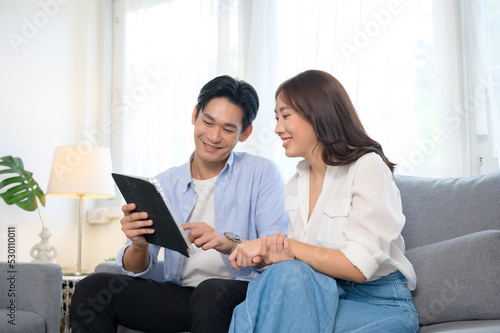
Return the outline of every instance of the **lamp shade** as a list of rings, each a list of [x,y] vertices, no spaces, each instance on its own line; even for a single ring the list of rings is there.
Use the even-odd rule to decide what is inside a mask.
[[[111,198],[115,196],[114,184],[111,175],[112,170],[110,149],[104,147],[86,146],[60,146],[55,149],[50,178],[47,190],[47,195],[75,198],[85,197],[86,198],[96,199]]]

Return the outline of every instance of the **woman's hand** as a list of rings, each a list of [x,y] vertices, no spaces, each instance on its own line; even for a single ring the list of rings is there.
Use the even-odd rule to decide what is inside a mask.
[[[228,258],[233,268],[239,271],[239,267],[262,267],[282,261],[296,259],[292,252],[288,241],[284,234],[277,232],[276,234],[270,237],[265,236],[260,239],[244,242],[238,245],[231,255]]]
[[[259,256],[261,247],[261,239],[255,239],[257,240],[246,241],[239,244],[237,246],[229,256],[228,259],[230,263],[233,268],[239,271],[239,267],[254,267],[258,265],[262,260]],[[253,260],[257,257],[256,261]]]
[[[264,237],[262,238],[260,256],[266,265],[288,260],[292,260],[296,258],[291,250],[289,242],[285,235],[281,233],[277,232],[275,235],[267,239]]]

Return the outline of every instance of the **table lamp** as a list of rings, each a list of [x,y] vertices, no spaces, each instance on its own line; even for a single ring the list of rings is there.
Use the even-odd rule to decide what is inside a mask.
[[[113,198],[115,194],[114,185],[111,174],[112,170],[110,149],[104,147],[86,146],[64,146],[56,147],[53,160],[50,178],[47,190],[47,195],[79,199],[78,238],[78,250],[77,267],[76,272],[64,272],[65,275],[84,275],[89,274],[83,272],[81,267],[82,245],[83,198],[96,199]]]

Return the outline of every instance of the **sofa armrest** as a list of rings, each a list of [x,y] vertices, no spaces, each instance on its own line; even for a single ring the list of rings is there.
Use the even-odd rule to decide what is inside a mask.
[[[116,274],[125,274],[121,267],[117,265],[115,261],[107,261],[101,263],[96,266],[94,271],[97,273],[100,272],[106,272]],[[161,282],[165,281],[164,272],[164,264],[163,260],[159,260],[150,272],[142,277],[145,278],[150,279]]]
[[[42,317],[45,321],[46,332],[55,333],[60,331],[61,310],[62,296],[62,271],[59,265],[52,263],[16,263],[12,269],[7,262],[1,262],[0,265],[0,298],[0,306],[5,310],[14,298],[16,309],[35,313]],[[15,298],[9,296],[13,291],[15,294]]]

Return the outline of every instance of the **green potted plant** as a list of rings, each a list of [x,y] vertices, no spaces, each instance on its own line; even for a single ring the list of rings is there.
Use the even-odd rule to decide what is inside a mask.
[[[33,173],[24,169],[24,164],[21,158],[8,155],[0,158],[0,175],[10,175],[0,181],[0,196],[9,206],[14,204],[22,209],[28,211],[33,211],[37,210],[42,226],[42,230],[39,235],[43,240],[31,249],[31,255],[35,261],[49,262],[58,254],[54,247],[48,244],[48,240],[51,235],[49,231],[45,226],[41,215],[38,202],[45,207],[45,194],[37,182],[33,179]]]
[[[11,177],[3,179],[0,183],[0,191],[4,190],[6,191],[0,192],[0,197],[9,205],[15,204],[22,209],[28,211],[33,211],[37,210],[43,227],[44,225],[38,205],[38,200],[42,206],[45,206],[45,194],[38,184],[33,178],[33,173],[24,169],[24,164],[21,158],[8,155],[0,158],[0,166],[6,167],[0,171],[0,174],[15,174]]]

